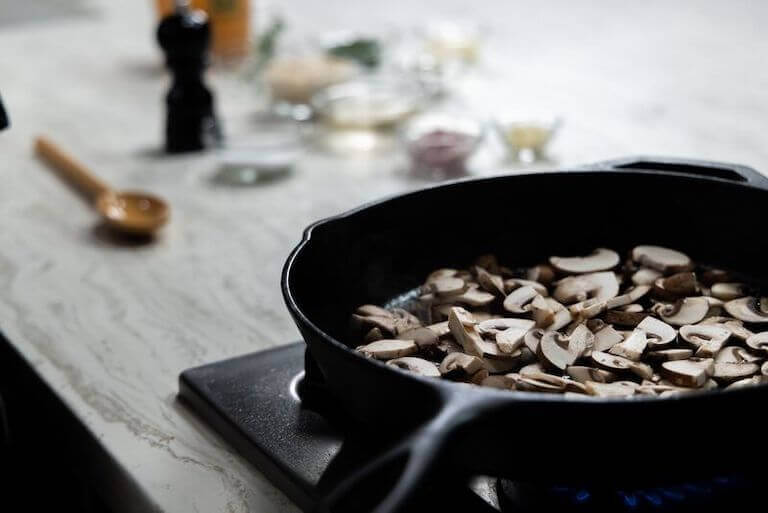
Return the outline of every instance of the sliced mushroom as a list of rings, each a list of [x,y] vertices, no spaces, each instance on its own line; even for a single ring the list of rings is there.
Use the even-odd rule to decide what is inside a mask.
[[[599,248],[589,255],[581,257],[560,257],[554,256],[549,259],[550,264],[557,269],[563,272],[575,274],[582,273],[587,273],[606,270],[617,266],[620,260],[619,255],[610,249]]]
[[[496,343],[500,350],[505,353],[512,353],[518,349],[523,345],[525,336],[529,329],[524,329],[515,327],[511,327],[503,331],[497,333],[495,337]]]
[[[482,335],[490,335],[494,336],[499,333],[511,328],[515,328],[527,331],[533,328],[536,322],[528,319],[512,318],[495,318],[480,322],[477,326],[478,332]]]
[[[537,354],[539,345],[542,338],[546,330],[539,328],[528,331],[524,337],[524,344],[532,353]]]
[[[731,331],[722,325],[713,324],[685,325],[680,328],[680,334],[681,338],[696,348],[696,356],[705,357],[712,357],[721,350],[731,335]]]
[[[455,352],[447,355],[440,364],[439,369],[442,375],[450,379],[460,379],[467,378],[484,368],[484,364],[481,359],[470,355],[459,352]]]
[[[747,295],[747,288],[743,283],[729,282],[719,283],[713,284],[710,291],[712,296],[724,301],[730,301]]]
[[[358,351],[369,357],[381,360],[386,360],[408,356],[418,352],[418,347],[414,340],[382,339],[363,346],[356,347]]]
[[[568,337],[569,345],[573,345],[574,348],[579,347],[584,347],[584,349],[580,355],[585,355],[590,353],[594,346],[595,342],[595,335],[583,324],[578,324]]]
[[[531,286],[523,286],[511,292],[504,300],[503,305],[506,310],[513,313],[524,313],[530,310],[529,305],[535,298],[540,297],[536,290]]]
[[[740,388],[745,386],[760,385],[768,383],[768,376],[759,375],[757,376],[752,376],[752,377],[737,381],[727,386],[726,389]]]
[[[630,312],[618,310],[610,310],[605,313],[605,322],[612,324],[616,324],[622,326],[626,326],[635,327],[649,316],[647,312]]]
[[[491,375],[487,369],[481,369],[473,374],[468,381],[473,384],[478,385],[482,385],[480,384]]]
[[[379,327],[374,327],[366,334],[363,340],[364,343],[367,344],[385,338],[382,332]]]
[[[361,316],[373,316],[388,317],[392,317],[392,313],[388,310],[378,306],[369,304],[360,306],[356,309],[356,313]]]
[[[701,387],[706,383],[710,376],[714,371],[714,364],[710,362],[709,364],[691,359],[685,360],[677,360],[664,362],[661,366],[661,371],[665,378],[675,385],[687,387]]]
[[[609,352],[611,354],[621,356],[634,361],[639,361],[647,346],[646,333],[641,329],[635,329],[632,334],[621,342],[612,346]]]
[[[655,281],[659,278],[663,276],[662,273],[654,269],[646,268],[641,268],[633,274],[631,279],[634,284],[638,286],[641,285],[653,285]]]
[[[393,335],[397,333],[397,324],[395,319],[390,315],[386,316],[374,315],[363,316],[356,314],[352,314],[352,322],[358,329],[361,328],[367,331],[375,327],[379,328],[382,333],[386,335]]]
[[[753,323],[764,323],[768,322],[768,311],[764,310],[768,307],[768,298],[760,298],[750,296],[726,302],[724,306],[725,310],[731,315],[736,318],[743,321]]]
[[[688,359],[693,356],[693,351],[689,349],[663,349],[665,350],[652,351],[647,353],[647,359],[660,362],[682,360]]]
[[[552,267],[548,265],[538,265],[533,267],[528,270],[526,276],[528,280],[536,281],[546,285],[550,284],[554,280],[556,273]]]
[[[585,384],[587,391],[590,395],[601,397],[623,397],[635,395],[637,389],[622,383],[602,383],[591,381],[587,381]]]
[[[635,303],[631,303],[633,304],[626,305],[619,308],[619,310],[626,312],[633,313],[640,313],[644,311],[645,310],[643,306],[639,304]]]
[[[426,327],[418,327],[399,334],[397,338],[405,340],[414,340],[420,349],[437,344],[439,340],[439,336],[432,330]]]
[[[690,324],[694,324],[700,321],[706,316],[709,309],[709,304],[706,298],[702,297],[689,297],[678,301],[674,304],[666,304],[660,303],[655,305],[652,309],[665,322],[672,325],[680,326]]]
[[[607,351],[615,345],[619,343],[624,339],[623,335],[616,330],[610,325],[606,325],[594,334],[595,338],[594,346],[593,350],[603,352]]]
[[[589,298],[595,299],[601,301],[606,301],[616,296],[619,292],[619,283],[614,272],[607,271],[605,272],[598,272],[576,276],[567,277],[559,281],[553,293],[554,298],[564,303],[569,303],[583,301]]]
[[[467,354],[481,358],[495,360],[506,360],[515,359],[521,355],[519,353],[505,352],[494,342],[485,341],[477,330],[477,326],[471,314],[460,307],[453,307],[451,311],[448,322],[451,333],[459,343]]]
[[[539,353],[547,364],[562,371],[575,362],[585,349],[585,346],[576,341],[563,340],[560,334],[554,331],[548,331],[543,335],[538,348]]]
[[[606,301],[605,309],[613,309],[631,304],[643,297],[651,290],[651,287],[646,285],[641,285],[632,288],[623,294],[610,299]]]
[[[648,345],[653,349],[657,349],[667,345],[675,340],[678,332],[670,325],[653,317],[648,316],[641,322],[636,327],[646,332]]]
[[[695,273],[691,272],[681,272],[662,279],[661,286],[666,292],[679,296],[692,296],[698,294],[700,291],[700,286],[697,280]]]
[[[453,302],[475,307],[485,306],[493,302],[495,298],[494,295],[470,286],[467,290],[460,294],[446,298]]]
[[[766,362],[762,364],[761,369],[761,374],[764,376],[768,376],[768,362]]]
[[[490,375],[480,382],[481,386],[500,389],[509,389],[513,387],[510,382],[505,376],[499,375]]]
[[[666,273],[678,272],[688,270],[692,264],[690,258],[686,255],[678,251],[658,246],[642,245],[635,247],[632,251],[632,259],[636,262],[644,266]]]
[[[475,267],[477,280],[481,288],[492,294],[503,297],[505,294],[505,290],[504,281],[501,276],[489,272],[481,267]]]
[[[500,374],[507,373],[519,367],[524,360],[523,351],[519,350],[507,356],[503,359],[495,359],[483,358],[484,367],[488,370],[490,374]]]
[[[754,355],[742,347],[734,346],[729,346],[722,349],[714,358],[716,364],[721,363],[734,363],[738,364],[745,363],[753,363],[760,362],[762,358]]]
[[[591,358],[594,364],[603,369],[613,372],[629,371],[632,367],[633,361],[627,359],[620,356],[610,354],[605,352],[597,351],[592,351]]]
[[[423,376],[432,377],[440,377],[441,374],[437,366],[433,363],[424,359],[415,357],[402,357],[387,361],[387,365],[391,365],[401,369],[409,371]]]
[[[728,383],[747,378],[759,372],[761,367],[754,363],[714,363],[714,369],[713,378],[718,381]]]
[[[516,383],[516,390],[523,390],[532,392],[549,393],[560,393],[564,392],[564,386],[549,383],[535,379],[523,376],[520,376]]]
[[[748,338],[754,334],[753,332],[748,329],[744,327],[742,321],[736,320],[723,322],[723,325],[731,331],[733,337],[743,342],[745,342]]]
[[[703,284],[704,284],[710,287],[717,283],[726,282],[732,281],[731,273],[727,271],[720,269],[709,269],[701,273],[700,277]]]
[[[605,309],[606,302],[595,298],[593,299],[589,299],[569,306],[568,309],[571,314],[575,319],[584,320],[593,318],[603,312]]]
[[[442,337],[449,334],[450,332],[447,321],[437,323],[433,324],[426,326],[426,327],[434,332],[438,337]]]
[[[436,280],[444,278],[453,277],[457,275],[459,271],[457,269],[449,268],[442,268],[437,270],[436,270],[431,273],[427,276],[426,282],[430,283]]]
[[[540,283],[535,281],[516,278],[512,278],[504,281],[505,291],[507,292],[511,292],[521,287],[528,286],[533,287],[539,295],[548,296],[549,292],[546,286]]]
[[[757,333],[749,337],[746,341],[746,345],[753,351],[758,354],[762,356],[768,356],[768,331],[766,332]]]
[[[518,374],[528,374],[538,372],[547,372],[540,362],[535,362],[524,366],[519,369]]]
[[[442,277],[429,282],[431,292],[438,296],[451,296],[458,295],[466,291],[468,287],[465,281],[456,277]]]
[[[557,330],[567,325],[573,319],[570,313],[562,304],[551,298],[546,298],[539,296],[531,302],[531,311],[537,327],[544,328],[551,330]]]
[[[615,381],[617,378],[616,374],[606,370],[583,366],[568,366],[565,372],[574,380],[581,383],[585,383],[589,381],[604,383]]]

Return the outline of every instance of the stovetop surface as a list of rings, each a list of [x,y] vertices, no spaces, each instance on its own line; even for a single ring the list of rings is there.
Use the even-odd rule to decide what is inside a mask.
[[[325,417],[301,404],[300,394],[304,364],[304,343],[296,343],[190,369],[181,374],[179,397],[241,454],[253,464],[304,511],[311,511],[324,491],[332,487],[336,480],[362,463],[373,449],[346,436]],[[469,487],[456,487],[451,497],[429,497],[428,509],[452,511],[459,507],[465,512],[500,510],[526,512],[554,511],[601,512],[720,512],[735,505],[749,503],[758,493],[753,481],[740,476],[724,475],[705,481],[680,483],[665,487],[631,490],[608,490],[529,485],[483,477],[475,479]],[[334,462],[343,444],[355,446]]]

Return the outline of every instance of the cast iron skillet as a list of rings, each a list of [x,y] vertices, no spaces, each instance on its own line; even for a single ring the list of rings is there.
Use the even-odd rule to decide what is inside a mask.
[[[494,390],[415,376],[364,357],[349,349],[359,341],[347,339],[350,314],[359,304],[403,302],[402,293],[420,285],[428,272],[438,267],[465,266],[478,255],[493,252],[509,266],[533,265],[552,255],[583,255],[598,246],[623,252],[638,244],[658,244],[682,250],[698,261],[746,273],[764,287],[768,277],[768,240],[764,232],[768,180],[752,169],[730,164],[655,158],[627,158],[566,171],[493,177],[448,183],[376,202],[310,226],[284,266],[282,286],[285,301],[307,344],[307,367],[319,374],[343,410],[380,433],[398,433],[400,438],[371,462],[363,466],[327,496],[321,511],[405,511],[427,482],[439,482],[441,476],[491,475],[529,481],[608,484],[668,482],[747,468],[767,456],[759,419],[768,394],[765,386],[726,391],[693,393],[676,398],[596,399],[573,400],[552,395]],[[386,471],[397,476],[374,505],[366,503],[362,490]]]

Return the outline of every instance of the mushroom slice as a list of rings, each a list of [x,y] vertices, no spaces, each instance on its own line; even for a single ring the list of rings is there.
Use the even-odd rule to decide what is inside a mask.
[[[392,317],[393,315],[390,311],[379,306],[370,304],[366,304],[361,306],[356,309],[356,314],[366,317],[369,316]]]
[[[426,282],[430,283],[436,280],[443,278],[453,277],[457,275],[459,271],[457,269],[449,268],[442,268],[434,271],[427,276]]]
[[[429,287],[429,291],[433,293],[437,296],[448,296],[459,295],[466,291],[468,287],[465,281],[460,278],[454,277],[441,277],[428,282]]]
[[[763,359],[758,356],[753,355],[744,348],[736,346],[729,346],[722,349],[714,358],[716,364],[721,363],[734,363],[738,364],[745,363],[752,363],[759,362]]]
[[[662,363],[661,368],[662,375],[673,384],[679,386],[700,388],[708,381],[710,375],[714,372],[714,365],[711,359],[707,362],[698,361],[691,359],[679,360],[669,361]]]
[[[754,363],[715,363],[713,377],[716,381],[729,383],[750,377],[760,371],[760,367]]]
[[[419,327],[399,333],[397,338],[405,340],[413,340],[420,349],[437,344],[439,340],[439,336],[432,330],[427,327]]]
[[[648,344],[652,349],[664,346],[674,341],[677,336],[677,331],[670,325],[653,317],[647,316],[642,322],[637,325],[637,327],[645,332],[648,340]]]
[[[423,355],[433,360],[437,360],[441,361],[449,354],[456,352],[463,352],[463,348],[451,338],[447,338],[439,341],[437,345],[428,347],[424,352]]]
[[[506,377],[502,375],[489,375],[480,382],[481,386],[500,389],[509,389],[513,386]]]
[[[366,334],[363,340],[364,343],[367,344],[384,338],[382,331],[378,327],[374,327]]]
[[[733,337],[743,342],[744,342],[755,333],[744,327],[742,321],[734,320],[724,322],[723,325],[731,331]]]
[[[693,356],[693,351],[689,349],[663,349],[665,350],[652,351],[646,354],[649,360],[661,362],[669,361],[682,360],[688,359]]]
[[[606,325],[602,328],[594,333],[595,339],[593,350],[602,352],[607,351],[615,345],[621,342],[624,338],[621,334],[610,325]]]
[[[649,366],[640,362],[636,362],[620,356],[598,351],[592,351],[591,357],[592,361],[600,368],[613,372],[630,372],[645,379],[651,379],[653,375],[653,369]]]
[[[589,394],[600,397],[623,397],[635,395],[637,389],[622,383],[602,383],[591,381],[587,381],[585,384],[586,389]]]
[[[408,356],[418,352],[418,347],[414,340],[382,339],[363,346],[357,347],[357,351],[361,352],[366,356],[380,360],[388,360]]]
[[[539,296],[530,303],[531,311],[537,327],[545,328],[549,330],[557,330],[567,325],[572,319],[570,312],[561,304],[553,299]]]
[[[504,281],[505,291],[510,292],[524,286],[529,286],[534,288],[538,294],[544,296],[550,295],[546,286],[538,282],[532,280],[528,280],[516,278],[512,278]]]
[[[702,320],[707,314],[709,310],[709,303],[705,297],[689,297],[678,301],[674,304],[668,304],[658,303],[651,309],[665,322],[672,325],[680,326],[690,324],[694,324]]]
[[[537,354],[539,345],[542,338],[546,330],[540,328],[536,328],[529,331],[525,334],[524,339],[524,344],[532,353]]]
[[[605,305],[606,309],[612,309],[632,304],[647,294],[651,289],[651,287],[646,285],[643,285],[634,287],[626,292],[626,293],[607,300]]]
[[[610,269],[617,266],[620,260],[619,256],[616,252],[609,249],[599,248],[589,255],[581,257],[562,257],[554,256],[549,259],[550,264],[557,269],[563,272],[575,274],[584,273],[588,273]]]
[[[438,337],[442,337],[449,334],[450,330],[448,326],[448,321],[445,321],[433,324],[426,326],[426,327],[434,332]]]
[[[511,327],[503,331],[497,333],[495,337],[496,343],[500,350],[505,353],[512,353],[522,346],[524,341],[524,338],[529,329],[524,329],[515,327]]]
[[[459,303],[475,307],[486,306],[495,300],[495,295],[470,287],[460,295],[450,296],[450,300]]]
[[[605,272],[598,272],[576,276],[567,277],[559,281],[553,293],[553,297],[558,300],[566,303],[582,301],[588,298],[605,301],[614,297],[619,294],[619,283],[614,272],[607,271]]]
[[[768,332],[763,332],[752,335],[746,341],[747,346],[756,353],[762,356],[768,356]]]
[[[523,376],[520,376],[517,380],[516,385],[516,389],[532,392],[549,393],[560,393],[564,392],[564,386],[552,384]]]
[[[604,383],[615,381],[617,378],[616,374],[606,370],[593,368],[586,366],[568,366],[565,372],[574,380],[581,383],[585,383],[589,381]]]
[[[703,357],[713,357],[721,350],[731,335],[731,331],[723,326],[714,324],[685,325],[680,328],[680,334],[681,338],[696,348],[696,356]]]
[[[709,269],[701,273],[701,279],[702,283],[710,287],[717,283],[728,282],[732,281],[731,273],[727,271],[720,269]]]
[[[497,296],[505,296],[505,290],[504,281],[501,276],[489,272],[483,268],[476,266],[475,271],[476,269],[477,280],[481,288],[488,292]]]
[[[749,296],[743,298],[732,300],[725,303],[724,307],[727,312],[734,317],[745,322],[756,323],[764,323],[768,322],[768,313],[765,309],[768,305],[768,298],[760,298]]]
[[[585,348],[579,356],[591,353],[595,343],[595,335],[589,330],[587,326],[583,324],[577,325],[568,338],[569,344],[574,346],[574,348],[583,346]]]
[[[710,293],[714,297],[724,301],[730,301],[747,295],[747,288],[743,283],[729,282],[724,282],[722,283],[716,283],[712,285]]]
[[[554,280],[556,273],[554,269],[548,265],[544,264],[542,265],[538,265],[531,268],[527,270],[526,276],[528,280],[536,281],[546,285],[550,284]]]
[[[700,291],[700,286],[697,280],[695,273],[691,272],[681,272],[662,279],[660,284],[664,291],[679,296],[692,296],[698,294]]]
[[[500,374],[507,373],[515,369],[520,367],[520,365],[523,360],[523,353],[520,349],[502,359],[483,358],[484,367],[488,370],[490,374]]]
[[[633,327],[637,326],[640,323],[650,315],[646,312],[632,312],[617,310],[610,310],[605,313],[605,320],[607,323]]]
[[[768,362],[765,362],[761,367],[760,371],[763,376],[768,376]]]
[[[493,319],[489,319],[481,322],[477,325],[478,332],[482,335],[490,335],[494,336],[501,332],[511,328],[515,328],[523,330],[526,332],[534,327],[535,323],[534,321],[528,319],[512,318],[497,318]]]
[[[369,329],[375,327],[379,328],[382,333],[389,335],[397,334],[397,324],[395,318],[390,315],[386,316],[374,315],[361,316],[363,315],[353,314],[352,319],[353,324],[357,326],[361,326]]]
[[[632,313],[639,313],[644,311],[645,310],[643,306],[639,304],[635,303],[631,303],[633,304],[626,305],[619,308],[620,312],[621,311]]]
[[[635,247],[632,251],[632,260],[644,266],[666,273],[680,272],[689,269],[692,264],[690,258],[686,255],[678,251],[658,246],[643,245]]]
[[[602,313],[605,309],[606,302],[595,298],[569,305],[568,309],[573,317],[581,320],[590,319]]]
[[[750,378],[743,379],[735,382],[727,386],[726,389],[730,389],[739,388],[746,386],[759,385],[768,383],[768,377],[763,375],[759,375],[757,376],[753,376]]]
[[[642,329],[635,329],[630,336],[621,342],[612,346],[609,352],[611,354],[621,356],[634,361],[639,361],[647,345],[646,334]]]
[[[526,313],[530,309],[529,305],[535,298],[540,297],[536,290],[531,286],[523,286],[511,292],[504,300],[503,305],[506,310],[512,313]]]
[[[482,360],[476,357],[459,352],[455,352],[447,355],[440,364],[439,369],[442,375],[450,379],[457,379],[468,378],[484,368],[484,364]]]
[[[490,342],[483,339],[478,331],[472,315],[464,309],[460,307],[455,307],[451,309],[448,322],[451,333],[463,348],[465,353],[476,357],[501,360],[514,359],[520,356],[520,354],[509,353],[503,352],[495,342]]]
[[[632,275],[631,279],[633,283],[637,286],[644,285],[653,285],[655,281],[663,276],[662,273],[654,269],[646,268],[641,268]]]
[[[547,371],[546,370],[539,361],[531,364],[526,365],[519,369],[518,374],[528,374],[538,372],[542,373]]]
[[[543,336],[540,342],[538,350],[545,363],[554,368],[560,369],[562,371],[575,362],[582,353],[586,347],[578,340],[571,341],[564,339],[557,331],[547,331]]]
[[[424,376],[431,377],[440,377],[441,374],[437,366],[433,363],[424,359],[415,357],[402,357],[387,361],[389,362],[386,364]]]

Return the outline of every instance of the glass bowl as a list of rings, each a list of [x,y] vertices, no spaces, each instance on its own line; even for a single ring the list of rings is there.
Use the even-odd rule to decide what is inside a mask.
[[[412,172],[418,176],[435,179],[449,178],[466,174],[466,162],[475,152],[484,138],[485,130],[483,123],[468,116],[445,113],[431,113],[414,118],[403,130],[402,137],[412,164]]]
[[[327,87],[312,97],[311,105],[318,117],[330,127],[340,129],[383,129],[393,127],[409,117],[420,108],[423,102],[423,95],[417,85],[411,82],[392,78],[372,77],[351,81]]]

